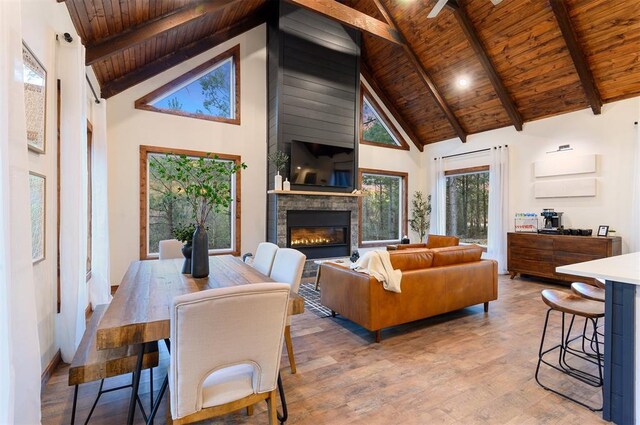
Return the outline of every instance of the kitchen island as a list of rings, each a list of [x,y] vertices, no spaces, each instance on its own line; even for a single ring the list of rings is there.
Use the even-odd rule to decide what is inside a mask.
[[[619,424],[627,424],[640,423],[636,413],[636,394],[640,395],[640,379],[639,370],[635,367],[636,359],[640,352],[640,338],[636,335],[640,328],[635,325],[640,321],[640,311],[636,311],[636,298],[640,297],[640,291],[635,290],[640,284],[640,252],[557,267],[555,272],[605,280],[605,327],[603,409],[603,419]]]

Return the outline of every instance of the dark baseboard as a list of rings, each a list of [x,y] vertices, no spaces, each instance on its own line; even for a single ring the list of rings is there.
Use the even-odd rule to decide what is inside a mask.
[[[53,374],[55,370],[62,361],[61,356],[61,352],[62,351],[58,350],[43,372],[41,376],[41,391],[43,391],[46,384]]]

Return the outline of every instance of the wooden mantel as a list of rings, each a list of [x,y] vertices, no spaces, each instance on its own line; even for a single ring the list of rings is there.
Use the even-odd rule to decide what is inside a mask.
[[[331,196],[354,197],[360,197],[364,195],[360,193],[359,194],[340,192],[330,192],[308,191],[303,191],[291,190],[287,191],[281,190],[268,190],[266,194],[287,195],[300,195],[323,196]]]

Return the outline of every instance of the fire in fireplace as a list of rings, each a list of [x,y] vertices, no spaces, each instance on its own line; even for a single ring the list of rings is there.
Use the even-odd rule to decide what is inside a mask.
[[[346,256],[350,256],[350,211],[330,211],[322,210],[318,211],[306,210],[288,210],[287,215],[287,246],[300,250],[310,259]]]
[[[342,244],[346,243],[345,231],[344,227],[300,227],[300,228],[291,228],[291,247],[309,247]]]

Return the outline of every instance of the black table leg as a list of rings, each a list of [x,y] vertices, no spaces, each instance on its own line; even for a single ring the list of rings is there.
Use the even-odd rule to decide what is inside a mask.
[[[127,422],[128,425],[133,425],[134,420],[135,416],[136,404],[136,400],[138,393],[139,386],[142,367],[144,355],[146,348],[146,343],[139,344],[139,350],[136,364],[136,368],[134,372],[133,378],[132,389],[129,406]]]

